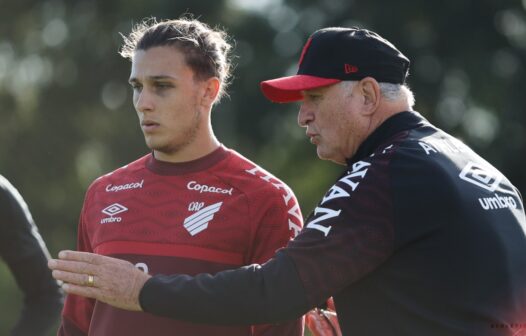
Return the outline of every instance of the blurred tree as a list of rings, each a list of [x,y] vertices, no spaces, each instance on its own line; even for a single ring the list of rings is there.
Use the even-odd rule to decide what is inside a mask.
[[[98,0],[1,0],[0,17],[0,171],[17,186],[26,199],[53,255],[60,249],[75,247],[77,220],[85,190],[93,179],[126,163],[147,152],[135,115],[128,86],[129,62],[117,55],[121,40],[119,32],[126,33],[144,17],[175,18],[186,12],[194,14],[207,23],[224,27],[236,40],[237,66],[229,97],[217,106],[213,119],[218,137],[228,146],[235,148],[279,176],[296,191],[306,216],[342,168],[331,163],[320,161],[295,121],[298,106],[271,104],[259,93],[258,84],[261,80],[295,73],[300,49],[310,33],[324,26],[356,25],[375,30],[395,43],[412,61],[409,83],[417,97],[416,109],[439,126],[461,138],[504,172],[521,191],[526,191],[526,173],[522,160],[526,151],[526,95],[526,0],[506,0],[383,1],[309,0],[148,1],[130,0],[102,1]],[[18,311],[20,296],[4,267],[0,264],[1,321],[0,334],[6,334]]]

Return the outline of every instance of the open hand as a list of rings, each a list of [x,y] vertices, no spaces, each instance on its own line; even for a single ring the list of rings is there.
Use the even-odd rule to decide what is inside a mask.
[[[91,253],[71,251],[61,251],[59,254],[59,259],[50,259],[47,266],[52,270],[52,274],[55,279],[65,282],[62,287],[66,293],[78,295],[98,300],[106,303],[118,308],[135,311],[140,311],[142,310],[139,304],[139,293],[145,283],[151,276],[136,268],[134,265],[127,261]]]

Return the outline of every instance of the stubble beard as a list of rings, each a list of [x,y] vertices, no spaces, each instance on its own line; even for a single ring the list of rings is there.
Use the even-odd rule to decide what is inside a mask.
[[[152,150],[162,153],[166,155],[172,155],[177,153],[181,151],[189,145],[194,142],[201,127],[200,120],[201,112],[197,109],[196,109],[192,123],[191,127],[187,128],[184,133],[178,138],[183,140],[179,142],[170,143],[154,145],[147,146]]]

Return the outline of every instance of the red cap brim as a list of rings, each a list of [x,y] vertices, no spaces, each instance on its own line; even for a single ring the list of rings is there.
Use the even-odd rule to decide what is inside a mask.
[[[341,80],[337,79],[324,78],[307,75],[295,75],[293,76],[285,77],[264,81],[259,84],[263,93],[270,101],[284,103],[298,101],[303,99],[302,91],[326,86],[341,82]]]

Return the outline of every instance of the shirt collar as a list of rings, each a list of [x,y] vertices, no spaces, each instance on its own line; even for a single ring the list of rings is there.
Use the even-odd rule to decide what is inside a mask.
[[[191,173],[205,170],[213,166],[228,156],[229,150],[222,145],[210,153],[202,157],[192,161],[175,163],[162,161],[158,160],[154,157],[153,152],[149,155],[146,161],[146,167],[153,172],[160,175],[179,175]]]

